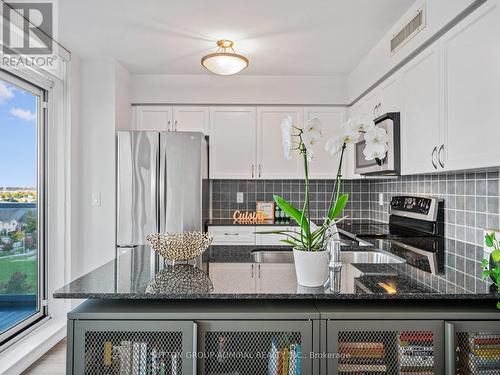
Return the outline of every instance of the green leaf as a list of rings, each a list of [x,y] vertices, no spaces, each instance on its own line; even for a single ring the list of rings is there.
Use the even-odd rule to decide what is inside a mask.
[[[489,266],[489,261],[486,259],[482,259],[481,264],[481,268],[485,268]]]
[[[500,249],[495,249],[497,250],[492,251],[491,256],[492,260],[496,263],[500,261]]]
[[[277,205],[282,209],[285,214],[294,219],[301,228],[305,233],[309,233],[309,223],[307,218],[302,215],[301,211],[300,211],[294,207],[289,203],[278,195],[274,195],[274,199]]]
[[[491,247],[495,246],[494,245],[495,237],[495,232],[488,234],[485,235],[485,240],[486,246]]]
[[[349,194],[344,194],[340,196],[339,197],[334,206],[330,208],[330,210],[328,214],[328,219],[333,220],[341,214],[345,207],[347,203],[349,198]]]
[[[486,280],[490,275],[490,271],[488,270],[486,270],[482,272],[482,276],[483,280]]]
[[[290,245],[295,248],[297,247],[301,247],[303,245],[299,242],[300,243],[297,243],[293,241],[284,239],[285,240],[280,240],[280,242],[282,242],[286,244]]]
[[[500,310],[500,302],[497,302],[496,307],[496,308]]]

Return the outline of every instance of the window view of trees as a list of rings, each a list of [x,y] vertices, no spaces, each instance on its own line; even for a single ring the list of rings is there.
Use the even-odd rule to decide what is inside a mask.
[[[0,335],[8,331],[39,311],[38,290],[38,264],[39,260],[38,247],[37,182],[38,159],[37,152],[37,96],[15,85],[0,79]]]

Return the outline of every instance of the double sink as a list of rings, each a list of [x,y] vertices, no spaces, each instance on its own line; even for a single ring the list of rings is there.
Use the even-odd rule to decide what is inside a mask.
[[[341,263],[368,264],[378,264],[401,263],[405,262],[402,258],[381,250],[372,250],[366,251],[341,251]],[[258,249],[260,250],[255,250],[250,254],[254,263],[293,263],[294,261],[292,251],[282,250],[272,250]]]

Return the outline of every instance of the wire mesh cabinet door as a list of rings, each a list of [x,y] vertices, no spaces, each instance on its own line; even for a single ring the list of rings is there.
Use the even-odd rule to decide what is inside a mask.
[[[446,375],[474,375],[478,374],[485,375],[496,375],[500,373],[500,320],[492,321],[445,321]]]
[[[328,374],[386,374],[390,375],[409,374],[442,374],[444,370],[443,354],[444,350],[443,321],[402,321],[373,320],[367,321],[335,321],[329,320],[327,327]]]
[[[195,373],[196,369],[192,353],[196,352],[196,324],[191,321],[117,321],[81,320],[74,323],[74,361],[73,374],[96,375],[118,374],[137,375],[157,374],[180,375],[190,375]]]
[[[199,373],[203,375],[229,374],[250,375],[286,374],[291,375],[307,375],[312,374],[312,361],[309,354],[313,349],[312,321],[198,321],[199,333],[199,352],[201,357],[198,362]]]

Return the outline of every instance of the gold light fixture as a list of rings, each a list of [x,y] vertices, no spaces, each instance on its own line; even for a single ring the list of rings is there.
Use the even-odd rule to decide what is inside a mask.
[[[249,60],[245,57],[234,52],[232,40],[218,40],[217,42],[218,50],[214,53],[204,56],[201,60],[201,65],[211,72],[220,75],[232,75],[237,73],[249,66]]]

